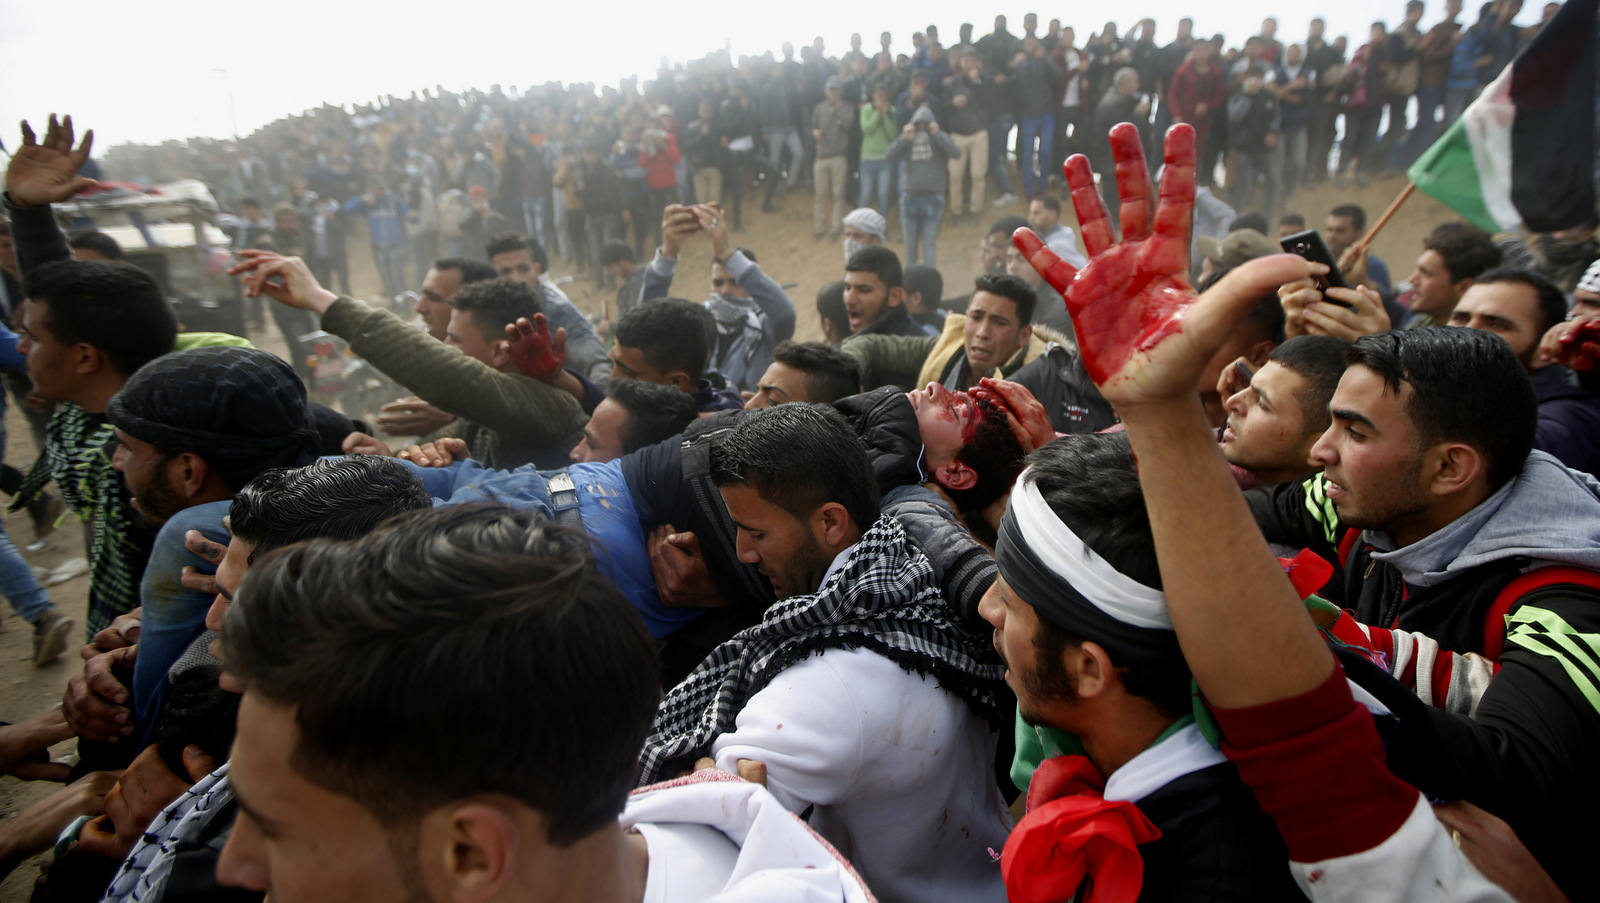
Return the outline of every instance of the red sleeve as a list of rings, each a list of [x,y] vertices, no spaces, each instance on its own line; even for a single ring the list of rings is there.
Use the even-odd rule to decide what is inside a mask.
[[[1307,863],[1351,855],[1377,846],[1396,832],[1415,809],[1419,791],[1389,773],[1383,748],[1370,713],[1353,699],[1342,668],[1336,667],[1325,684],[1301,696],[1243,709],[1212,709],[1225,738],[1222,749],[1279,829],[1293,861]]]

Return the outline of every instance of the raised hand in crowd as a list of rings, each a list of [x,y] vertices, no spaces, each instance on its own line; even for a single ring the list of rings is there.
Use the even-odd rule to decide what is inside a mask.
[[[531,322],[526,318],[520,318],[505,327],[511,359],[517,370],[525,376],[548,382],[561,373],[567,360],[566,331],[564,327],[558,328],[552,333],[545,314],[536,314]]]
[[[43,141],[39,141],[27,121],[22,122],[22,145],[12,158],[6,170],[5,189],[13,204],[23,207],[37,207],[62,202],[99,183],[94,179],[78,175],[78,171],[89,158],[93,140],[93,129],[86,132],[81,143],[74,147],[74,130],[71,115],[58,122],[57,117],[51,114]]]
[[[71,766],[51,761],[48,747],[74,736],[60,709],[52,709],[17,724],[0,725],[0,772],[28,781],[42,780],[60,782],[67,781]]]
[[[679,254],[683,242],[700,230],[700,223],[693,207],[677,204],[670,204],[663,210],[661,254],[669,258],[676,258]]]
[[[239,276],[246,290],[247,297],[253,298],[265,294],[274,300],[293,308],[310,311],[321,316],[339,297],[319,284],[304,261],[297,257],[285,257],[273,252],[256,249],[247,249],[240,252],[242,260],[227,271],[229,276]]]
[[[698,229],[710,238],[712,245],[712,255],[719,260],[726,260],[734,251],[730,236],[727,220],[722,211],[720,204],[716,202],[704,202],[694,205],[691,209],[694,213]]]
[[[465,460],[472,456],[465,440],[452,437],[447,437],[411,446],[397,453],[395,457],[410,461],[420,467],[444,467],[456,461]]]
[[[1277,290],[1285,315],[1285,338],[1292,338],[1304,335],[1329,335],[1351,342],[1363,336],[1389,330],[1393,325],[1378,293],[1372,288],[1364,284],[1352,289],[1332,287],[1326,290],[1326,299],[1314,280],[1304,279],[1283,285]]]

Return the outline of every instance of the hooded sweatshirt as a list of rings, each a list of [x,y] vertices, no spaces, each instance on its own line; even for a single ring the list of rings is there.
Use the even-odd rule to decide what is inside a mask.
[[[942,131],[935,133],[928,130],[927,126],[936,122],[933,112],[924,107],[918,109],[911,118],[911,124],[916,128],[911,137],[899,136],[888,147],[885,153],[885,160],[906,160],[906,174],[902,189],[909,194],[943,194],[946,189],[948,160],[958,158],[962,152],[948,134]]]

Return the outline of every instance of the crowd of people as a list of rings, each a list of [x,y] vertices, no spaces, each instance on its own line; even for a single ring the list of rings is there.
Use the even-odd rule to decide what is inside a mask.
[[[1478,27],[1422,32],[1420,7],[1342,63],[1319,35],[1283,49],[1268,28],[1227,62],[1207,40],[1156,48],[1148,25],[1075,48],[1072,30],[916,35],[916,54],[705,61],[597,97],[586,89],[444,93],[277,122],[240,145],[120,151],[151,180],[195,174],[241,206],[230,273],[290,339],[320,328],[409,393],[370,416],[312,401],[297,361],[257,349],[246,337],[185,330],[157,275],[126,262],[100,232],[68,236],[55,209],[94,184],[90,139],[53,116],[42,136],[25,127],[5,175],[0,262],[12,395],[45,419],[12,507],[69,508],[84,523],[91,576],[81,666],[57,708],[0,728],[0,772],[68,785],[0,826],[0,863],[49,850],[35,897],[50,900],[1520,900],[1585,897],[1582,854],[1596,833],[1580,817],[1600,797],[1600,252],[1592,220],[1564,233],[1493,236],[1459,220],[1437,223],[1398,283],[1370,250],[1366,211],[1343,203],[1318,224],[1337,266],[1280,253],[1278,238],[1307,231],[1272,193],[1327,175],[1315,154],[1318,115],[1345,116],[1340,175],[1402,167],[1452,109],[1450,81],[1434,82],[1442,42],[1467,49],[1474,89],[1515,51],[1514,2],[1486,6]],[[844,249],[836,278],[817,294],[814,321],[739,240],[743,194],[754,185],[771,205],[810,183],[814,235]],[[981,216],[991,177],[1003,197],[1012,130],[1027,216],[1002,215],[984,233],[970,285],[945,285],[931,239],[944,216]],[[64,652],[75,624],[0,531],[0,591],[34,628],[36,665]],[[331,257],[341,217],[366,216],[383,295],[363,300]],[[553,251],[617,290],[607,317],[584,316],[550,276]],[[686,246],[710,250],[707,300],[673,285]],[[1375,141],[1353,96],[1384,91],[1393,125]],[[1312,137],[1293,139],[1283,114],[1298,90]],[[1319,80],[1323,50],[1355,73]],[[76,758],[50,762],[48,746],[76,738]],[[1237,208],[1216,194],[1208,177],[1225,170]],[[1076,229],[1064,224],[1054,171],[1070,197]],[[416,283],[414,321],[391,298]],[[890,247],[893,196],[906,254]]]

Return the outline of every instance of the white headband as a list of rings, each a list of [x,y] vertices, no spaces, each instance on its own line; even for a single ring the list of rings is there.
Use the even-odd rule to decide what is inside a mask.
[[[1137,627],[1170,631],[1174,630],[1163,592],[1149,587],[1124,575],[1083,542],[1051,509],[1026,471],[1016,481],[1010,500],[1011,512],[1032,553],[1041,563],[1066,581],[1101,612],[1117,621]]]
[[[1600,260],[1596,260],[1587,267],[1575,289],[1595,293],[1600,293]]]

